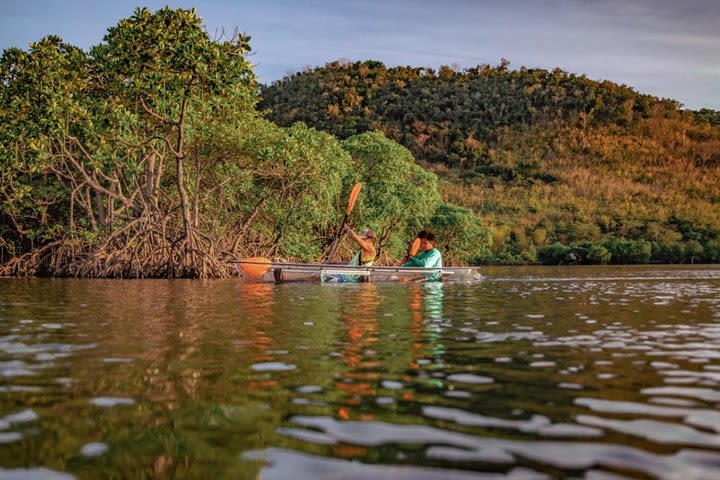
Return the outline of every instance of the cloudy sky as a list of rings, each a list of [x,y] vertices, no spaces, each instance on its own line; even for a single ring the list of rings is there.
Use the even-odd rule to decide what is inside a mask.
[[[455,64],[466,67],[487,63],[497,65],[502,57],[509,60],[511,68],[527,67],[554,68],[625,84],[642,93],[676,99],[689,108],[720,108],[720,0],[206,0],[202,1],[0,0],[0,50],[13,46],[22,48],[50,33],[61,36],[66,42],[84,48],[101,43],[106,29],[131,14],[135,6],[146,6],[154,10],[167,4],[174,7],[196,7],[209,31],[240,29],[252,37],[253,59],[260,82],[269,83],[308,65],[317,66],[341,58],[356,60],[376,59],[388,65],[436,66]]]

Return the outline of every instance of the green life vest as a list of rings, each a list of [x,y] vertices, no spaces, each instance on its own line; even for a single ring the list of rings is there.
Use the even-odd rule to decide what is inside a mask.
[[[358,251],[354,256],[349,263],[349,265],[358,266],[372,266],[374,261],[374,257],[369,260],[365,261],[361,263],[361,255],[362,251]]]

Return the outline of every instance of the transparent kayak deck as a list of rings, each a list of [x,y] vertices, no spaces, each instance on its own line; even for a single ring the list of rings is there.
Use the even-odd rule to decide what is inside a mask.
[[[392,282],[425,281],[437,280],[467,282],[477,280],[481,277],[478,267],[457,267],[427,268],[392,266],[355,266],[340,264],[284,263],[267,263],[243,261],[234,262],[242,279],[247,281],[264,282],[364,282]]]

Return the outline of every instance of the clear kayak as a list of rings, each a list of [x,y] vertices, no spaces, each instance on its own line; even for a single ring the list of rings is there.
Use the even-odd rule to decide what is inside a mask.
[[[356,266],[340,264],[292,263],[271,262],[265,259],[253,258],[233,262],[238,270],[240,277],[247,281],[256,282],[272,282],[276,283],[291,282],[326,282],[347,283],[370,282],[376,283],[393,282],[415,282],[432,281],[469,282],[479,280],[481,276],[478,267],[457,267],[427,268],[392,266]]]

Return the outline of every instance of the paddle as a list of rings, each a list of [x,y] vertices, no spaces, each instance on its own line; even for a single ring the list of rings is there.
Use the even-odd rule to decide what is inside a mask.
[[[353,188],[350,195],[348,204],[346,209],[346,213],[343,220],[340,228],[334,240],[329,254],[327,258],[326,263],[332,263],[333,261],[342,236],[345,225],[350,214],[353,209],[355,203],[362,187],[362,183],[356,183]]]
[[[410,258],[416,255],[420,247],[421,242],[421,238],[415,238],[413,242],[409,248],[406,256],[403,262],[404,263],[409,262]]]
[[[408,256],[411,257],[416,255],[420,247],[421,242],[421,238],[415,238],[408,252]]]

